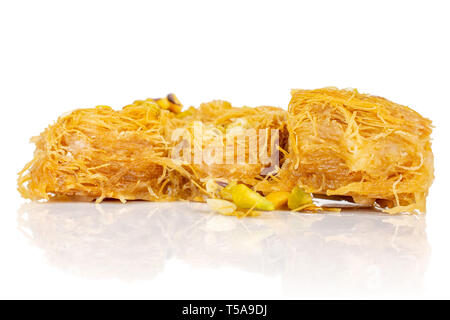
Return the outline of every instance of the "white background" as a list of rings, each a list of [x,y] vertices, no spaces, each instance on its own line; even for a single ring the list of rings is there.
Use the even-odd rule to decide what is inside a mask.
[[[171,298],[279,298],[288,297],[280,282],[280,276],[255,273],[229,264],[200,267],[172,257],[154,279],[129,282],[113,278],[98,280],[81,276],[55,266],[45,251],[32,243],[18,229],[18,210],[24,202],[16,190],[16,174],[32,156],[33,146],[27,143],[30,137],[38,134],[62,113],[77,108],[104,104],[119,108],[137,99],[162,96],[173,91],[185,105],[195,105],[213,99],[227,99],[235,105],[262,105],[287,106],[291,88],[356,87],[359,91],[380,95],[413,108],[434,121],[433,150],[435,155],[436,177],[428,199],[427,234],[432,253],[423,278],[423,288],[413,297],[450,298],[450,259],[448,246],[450,242],[450,216],[447,199],[449,195],[449,138],[450,6],[448,1],[175,1],[0,1],[0,41],[1,175],[2,208],[0,214],[0,298]],[[405,297],[387,290],[377,293],[375,297]],[[351,291],[346,295],[338,291],[332,297],[360,297]]]

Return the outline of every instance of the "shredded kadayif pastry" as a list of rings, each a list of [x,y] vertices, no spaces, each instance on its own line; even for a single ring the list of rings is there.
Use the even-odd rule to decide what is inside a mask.
[[[299,185],[309,193],[329,195],[351,196],[356,203],[379,206],[389,213],[420,211],[426,212],[426,197],[433,180],[433,157],[430,140],[431,122],[406,106],[399,105],[383,98],[360,93],[356,90],[339,90],[334,87],[315,90],[292,90],[292,98],[289,105],[288,125],[289,139],[289,156],[279,175],[286,189]]]
[[[168,156],[168,147],[164,136],[171,118],[182,108],[175,96],[170,95],[164,99],[149,99],[145,101],[137,101],[117,112],[107,106],[99,106],[95,108],[76,110],[59,118],[57,122],[47,128],[40,136],[31,139],[36,145],[35,157],[20,173],[18,184],[20,193],[25,197],[36,200],[62,197],[94,199],[101,201],[105,198],[115,198],[121,201],[139,199],[154,201],[163,201],[183,199],[195,200],[199,197],[198,190],[190,179],[190,175],[180,166],[174,163]]]
[[[32,139],[36,146],[34,158],[19,174],[19,191],[25,198],[36,199],[64,198],[101,201],[106,198],[114,198],[122,201],[138,199],[153,201],[172,201],[179,200],[208,201],[213,211],[240,216],[256,215],[261,211],[285,209],[296,211],[335,211],[340,209],[316,206],[312,197],[332,197],[379,208],[390,213],[425,211],[425,200],[433,178],[433,157],[430,140],[431,122],[409,108],[382,98],[359,93],[355,90],[339,90],[334,87],[315,90],[293,90],[288,112],[276,107],[237,108],[224,101],[213,101],[181,112],[182,106],[173,93],[162,99],[139,100],[117,112],[106,106],[76,110],[61,117],[39,136]],[[272,161],[273,151],[278,151],[276,161]],[[197,162],[197,150],[202,154]],[[251,139],[255,139],[256,144],[250,144]]]
[[[209,181],[220,181],[223,185],[234,181],[243,183],[252,186],[261,181],[262,177],[277,170],[275,166],[283,162],[283,153],[273,162],[270,155],[278,154],[278,146],[282,148],[287,144],[288,134],[286,128],[286,111],[279,108],[264,106],[254,108],[246,107],[238,108],[225,101],[216,100],[208,103],[202,103],[198,109],[192,108],[187,110],[186,114],[182,114],[173,122],[176,127],[185,129],[190,139],[191,149],[191,166],[186,170],[192,169],[194,177],[204,184]],[[194,161],[196,151],[198,155],[203,153],[204,159],[199,162]],[[195,131],[202,137],[201,141],[195,139]],[[254,139],[253,143],[249,142]]]

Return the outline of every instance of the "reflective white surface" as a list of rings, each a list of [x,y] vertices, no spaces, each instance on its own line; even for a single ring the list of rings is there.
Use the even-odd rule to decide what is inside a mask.
[[[42,1],[0,1],[0,18],[1,42],[6,50],[0,50],[0,104],[4,111],[0,134],[2,146],[0,161],[0,298],[263,298],[308,297],[330,298],[371,296],[376,298],[403,297],[450,298],[450,211],[448,202],[450,174],[450,111],[448,100],[450,65],[450,44],[448,40],[450,1],[419,2],[379,1],[369,4],[358,1],[269,1],[63,1],[46,0]],[[427,200],[428,214],[420,217],[348,213],[339,216],[278,213],[255,219],[239,219],[208,214],[203,205],[186,204],[160,205],[145,203],[106,203],[97,208],[94,204],[26,204],[17,191],[17,174],[32,157],[35,147],[27,142],[63,113],[74,109],[106,104],[118,109],[136,100],[176,93],[186,107],[215,99],[230,100],[235,106],[258,105],[288,106],[291,88],[312,89],[331,85],[341,88],[351,87],[407,105],[433,121],[433,152],[435,156],[435,179]]]
[[[47,277],[47,282],[59,292],[45,291],[47,297],[82,297],[191,298],[359,298],[420,297],[423,293],[424,275],[428,265],[430,250],[425,229],[425,216],[391,215],[348,210],[339,214],[305,214],[282,212],[267,213],[260,217],[240,219],[211,213],[206,205],[198,203],[164,203],[130,202],[124,205],[117,202],[106,202],[101,204],[85,203],[27,203],[21,206],[17,218],[18,229],[28,245],[37,248],[34,253],[43,257],[38,264],[35,260],[29,267],[41,269],[35,276]],[[40,289],[33,286],[27,292],[32,297],[39,294]],[[80,293],[80,285],[86,289]]]

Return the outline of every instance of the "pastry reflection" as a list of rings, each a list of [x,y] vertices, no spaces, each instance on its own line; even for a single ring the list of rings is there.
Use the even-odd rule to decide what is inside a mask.
[[[347,292],[366,294],[385,292],[420,292],[430,252],[425,230],[425,217],[352,212],[337,214],[294,214],[283,212],[268,213],[258,218],[239,219],[210,213],[203,203],[164,203],[130,202],[124,205],[114,202],[105,202],[101,204],[85,203],[29,203],[22,206],[18,215],[19,228],[35,245],[43,249],[50,263],[60,268],[87,278],[117,278],[130,281],[153,278],[164,269],[166,261],[171,258],[177,258],[191,265],[211,268],[229,266],[269,276],[280,276],[284,293],[291,295],[322,293],[338,295]]]

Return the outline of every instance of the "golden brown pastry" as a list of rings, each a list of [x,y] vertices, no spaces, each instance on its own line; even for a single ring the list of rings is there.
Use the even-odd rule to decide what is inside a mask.
[[[287,125],[289,133],[289,153],[287,161],[279,174],[283,182],[290,181],[286,189],[300,184],[307,192],[328,195],[351,196],[355,202],[369,205],[376,204],[393,213],[418,210],[424,212],[426,209],[425,200],[433,179],[433,157],[430,138],[432,122],[406,106],[400,105],[383,98],[360,93],[356,90],[339,90],[334,87],[314,90],[292,90],[292,98],[290,102]]]
[[[168,149],[165,137],[166,124],[181,108],[176,97],[170,95],[163,99],[149,99],[145,101],[138,101],[117,111],[107,106],[85,109],[79,109],[62,116],[39,136],[31,139],[36,145],[34,158],[20,173],[18,184],[20,193],[25,197],[33,200],[54,198],[85,199],[96,199],[100,201],[106,198],[116,198],[122,201],[137,199],[161,201],[184,199],[194,199],[198,196],[196,188],[189,178],[189,174],[168,157]]]

